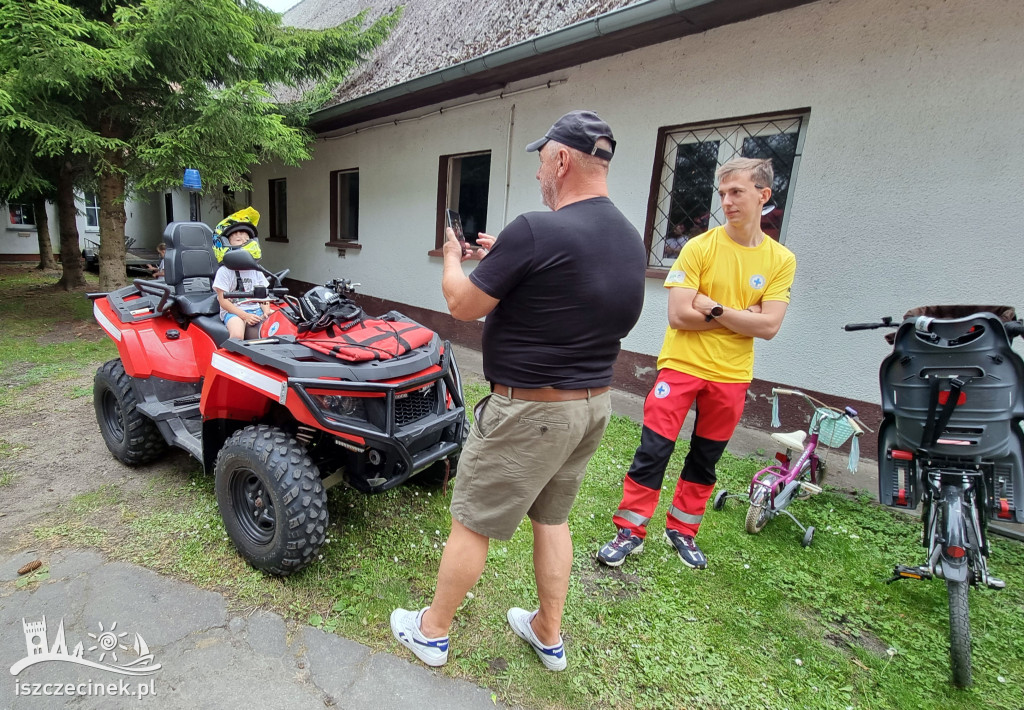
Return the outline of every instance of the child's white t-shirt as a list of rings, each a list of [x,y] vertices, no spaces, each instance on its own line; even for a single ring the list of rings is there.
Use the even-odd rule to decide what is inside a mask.
[[[214,290],[221,290],[226,292],[239,291],[251,292],[257,286],[269,286],[269,282],[263,273],[257,270],[241,270],[237,272],[221,265],[215,275],[212,286]],[[233,303],[248,312],[259,313],[261,310],[258,303],[247,299],[229,299]],[[221,308],[220,315],[222,320],[228,312]],[[238,287],[239,276],[241,280],[241,288]]]

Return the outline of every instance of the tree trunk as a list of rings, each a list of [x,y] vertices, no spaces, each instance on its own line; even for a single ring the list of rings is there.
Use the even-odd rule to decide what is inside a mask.
[[[125,179],[118,173],[109,171],[99,177],[99,215],[100,247],[99,252],[100,290],[110,292],[127,284],[126,269],[125,229],[126,215],[123,202],[125,193]],[[119,160],[119,156],[111,155],[107,159],[113,164]]]
[[[76,219],[77,211],[73,186],[73,175],[71,163],[65,161],[58,175],[57,184],[57,198],[56,202],[58,214],[60,235],[60,256],[63,273],[57,285],[67,291],[84,289],[86,285],[84,276],[79,236]]]
[[[39,250],[40,262],[36,269],[43,270],[55,270],[56,266],[49,232],[48,215],[46,209],[46,199],[40,198],[33,202],[34,209]]]

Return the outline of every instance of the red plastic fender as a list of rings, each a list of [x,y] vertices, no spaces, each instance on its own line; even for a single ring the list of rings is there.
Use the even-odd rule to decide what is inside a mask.
[[[128,375],[139,378],[155,376],[175,381],[196,382],[202,377],[213,348],[212,340],[198,328],[183,328],[169,317],[152,318],[131,323],[122,323],[106,299],[99,299],[94,302],[94,316],[102,328],[117,344],[119,355]],[[168,337],[176,331],[178,337]]]
[[[287,404],[287,378],[254,365],[249,361],[224,352],[216,352],[212,355],[209,369],[204,383],[201,399],[201,411],[205,418],[223,418],[243,420],[254,420],[264,416],[273,403]]]

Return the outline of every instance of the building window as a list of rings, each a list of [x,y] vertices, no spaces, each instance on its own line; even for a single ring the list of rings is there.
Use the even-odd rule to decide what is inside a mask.
[[[99,208],[98,195],[93,192],[86,192],[84,197],[86,220],[86,229],[90,231],[98,231],[99,227]]]
[[[173,197],[172,193],[165,193],[164,198],[166,224],[170,224],[174,221],[173,206]]]
[[[330,231],[330,243],[347,242],[357,242],[359,238],[358,228],[359,224],[359,173],[357,169],[331,171],[330,176],[330,212],[331,216]]]
[[[444,209],[452,209],[460,213],[466,240],[475,245],[477,235],[481,232],[486,232],[486,222],[491,161],[490,151],[477,153],[449,156],[441,156],[439,180],[436,247],[440,249],[443,243],[445,222]]]
[[[11,225],[34,227],[35,222],[33,206],[31,204],[11,203],[8,206],[10,218]]]
[[[743,120],[677,127],[662,128],[659,132],[659,158],[655,165],[645,238],[649,253],[649,266],[653,268],[669,268],[687,239],[725,222],[715,183],[715,170],[735,157],[772,158],[775,176],[769,210],[762,218],[762,230],[776,240],[784,241],[787,214],[800,156],[808,114],[803,112]]]
[[[275,179],[269,181],[270,205],[270,239],[275,240],[287,241],[287,202],[286,179]]]

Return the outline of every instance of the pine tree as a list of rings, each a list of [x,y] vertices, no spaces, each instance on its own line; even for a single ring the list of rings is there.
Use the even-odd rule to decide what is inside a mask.
[[[85,156],[98,183],[100,235],[100,289],[109,290],[125,283],[124,201],[136,192],[178,187],[184,167],[200,169],[208,190],[246,189],[249,166],[272,159],[292,166],[309,157],[310,134],[303,126],[310,113],[323,104],[349,71],[383,41],[399,17],[397,12],[369,24],[362,14],[335,28],[313,31],[281,26],[279,15],[251,0],[0,0],[0,133],[20,130],[32,133],[36,155],[54,157]]]

